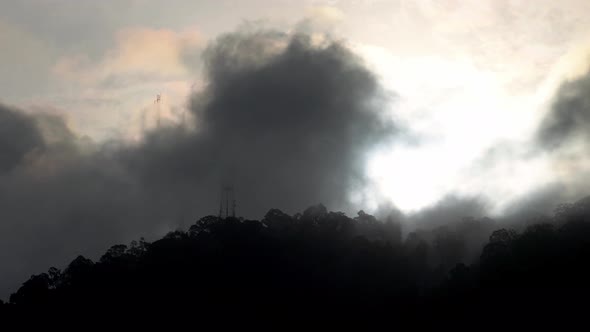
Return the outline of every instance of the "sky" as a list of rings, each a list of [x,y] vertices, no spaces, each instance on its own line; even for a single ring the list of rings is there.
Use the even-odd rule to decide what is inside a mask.
[[[25,276],[53,264],[62,264],[79,252],[94,257],[114,242],[161,234],[215,211],[220,183],[234,183],[241,215],[260,218],[272,206],[294,213],[320,201],[351,214],[362,208],[372,212],[394,207],[410,217],[463,201],[481,204],[480,213],[495,216],[518,214],[523,208],[548,212],[558,203],[575,200],[589,194],[583,180],[589,169],[587,138],[590,121],[590,2],[582,0],[546,1],[385,1],[373,0],[327,1],[255,0],[245,1],[134,0],[102,1],[32,0],[0,1],[0,150],[0,231],[0,273],[6,276],[0,287],[1,298]]]

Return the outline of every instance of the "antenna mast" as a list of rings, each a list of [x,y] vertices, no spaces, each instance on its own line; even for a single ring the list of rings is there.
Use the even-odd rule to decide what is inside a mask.
[[[157,94],[156,99],[154,102],[156,105],[156,127],[159,128],[160,126],[160,110],[161,98],[161,94]]]
[[[219,209],[219,218],[224,219],[230,217],[236,218],[236,207],[235,192],[233,186],[223,186],[221,191]]]

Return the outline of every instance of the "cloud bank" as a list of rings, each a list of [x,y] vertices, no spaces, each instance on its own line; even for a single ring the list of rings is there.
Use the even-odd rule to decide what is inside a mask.
[[[200,216],[216,213],[220,185],[230,183],[236,187],[239,215],[261,217],[271,206],[293,213],[319,201],[336,210],[347,206],[350,192],[365,182],[364,159],[373,146],[394,139],[398,129],[380,113],[380,106],[386,96],[373,75],[343,43],[326,40],[319,42],[304,34],[289,35],[279,32],[252,29],[224,35],[210,44],[204,53],[207,82],[205,89],[191,97],[189,123],[163,126],[147,133],[142,143],[134,144],[114,140],[99,144],[80,137],[70,131],[61,117],[29,115],[6,106],[0,107],[0,145],[6,153],[0,161],[0,262],[3,278],[0,293],[4,296],[29,274],[69,260],[78,253],[94,257],[114,242],[125,242],[143,235],[150,236],[192,223]]]
[[[590,136],[590,131],[588,130],[590,126],[590,71],[586,74],[579,78],[563,83],[558,90],[557,94],[550,111],[541,124],[538,134],[538,140],[541,145],[549,149],[562,148],[567,145],[576,144],[585,144]]]

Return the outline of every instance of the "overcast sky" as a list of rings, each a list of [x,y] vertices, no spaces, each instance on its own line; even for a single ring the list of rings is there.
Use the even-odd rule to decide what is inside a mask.
[[[154,122],[149,108],[158,92],[164,94],[164,115],[172,120],[181,118],[189,91],[202,87],[200,53],[208,41],[247,22],[260,21],[269,26],[284,30],[305,29],[342,39],[364,58],[386,87],[398,95],[398,99],[389,106],[392,116],[402,120],[420,137],[421,145],[408,147],[401,145],[382,147],[368,163],[368,171],[377,182],[367,195],[382,195],[392,198],[401,209],[418,209],[434,202],[450,190],[473,194],[484,191],[496,198],[512,198],[521,195],[550,171],[550,166],[538,159],[505,165],[500,162],[484,174],[467,174],[473,163],[495,144],[520,145],[528,139],[542,116],[556,86],[569,74],[582,73],[590,29],[590,3],[582,0],[554,1],[364,1],[164,1],[139,0],[109,1],[25,0],[3,2],[0,17],[0,37],[3,47],[0,64],[2,101],[28,110],[65,114],[69,125],[79,134],[102,140],[114,137],[137,138],[141,129],[143,112],[147,113],[147,126]],[[488,181],[490,177],[501,177],[506,172],[518,172],[518,190],[507,187],[503,181]],[[425,172],[411,172],[417,168]]]
[[[46,189],[28,183],[50,164],[64,169],[74,164],[105,165],[105,187],[97,190],[95,183],[65,180],[69,186],[94,185],[88,200],[102,199],[101,193],[118,188],[133,204],[117,202],[113,214],[121,215],[153,199],[162,202],[161,192],[188,193],[181,183],[217,186],[203,176],[181,176],[189,165],[203,166],[194,158],[184,159],[190,150],[210,154],[220,144],[238,155],[243,151],[232,146],[242,138],[172,133],[153,144],[146,133],[155,132],[159,112],[161,125],[173,131],[199,131],[200,126],[241,132],[233,119],[241,115],[230,110],[234,101],[262,110],[239,123],[255,131],[245,131],[247,144],[259,145],[263,137],[252,137],[270,117],[263,111],[281,105],[281,97],[260,105],[256,94],[276,87],[265,85],[264,78],[283,79],[291,69],[318,70],[317,86],[306,87],[318,103],[286,104],[286,111],[293,105],[324,107],[326,101],[348,101],[340,114],[328,106],[308,115],[317,122],[311,126],[304,117],[291,119],[306,139],[276,131],[275,145],[263,145],[268,150],[294,154],[276,165],[292,165],[299,158],[316,161],[306,150],[307,140],[339,139],[341,143],[318,148],[329,161],[308,173],[311,181],[320,181],[329,175],[345,177],[337,186],[331,181],[310,194],[303,190],[290,192],[291,205],[274,199],[270,189],[275,177],[290,177],[301,168],[284,167],[261,180],[259,200],[249,202],[251,216],[258,217],[264,206],[285,204],[284,209],[304,209],[309,199],[339,196],[335,208],[376,210],[389,204],[409,214],[428,208],[450,196],[480,199],[488,214],[499,215],[541,197],[537,206],[575,199],[589,193],[582,180],[589,169],[585,131],[590,121],[588,70],[590,51],[590,2],[583,0],[550,1],[366,0],[333,1],[275,0],[228,1],[86,0],[0,0],[0,101],[19,133],[0,133],[0,140],[20,137],[22,153],[35,160],[35,171],[12,169],[25,162],[0,161],[9,173],[2,173],[0,194],[14,206],[35,200],[35,227],[53,225],[66,216],[91,214],[99,221],[103,209],[71,200],[72,192],[63,195],[46,223],[41,206],[52,206],[51,188],[64,188],[60,175],[51,178]],[[100,229],[101,239],[81,252],[95,254],[112,242],[170,230],[210,211],[203,207],[216,202],[203,197],[203,206],[187,208],[188,201],[157,204],[161,215],[154,217],[152,211],[125,215],[134,220],[122,230],[111,225]],[[58,250],[59,240],[11,255],[0,253],[0,265],[12,266],[10,287],[23,275],[52,262],[22,263],[43,250],[56,251],[45,259],[62,262],[84,238]],[[139,195],[146,177],[167,157],[178,162],[167,170],[176,174],[149,183],[158,194]],[[241,69],[227,69],[218,60],[224,57],[256,67],[260,62],[269,70],[244,78]],[[273,49],[296,44],[289,37],[299,34],[309,35],[313,42],[292,48],[276,58]],[[9,233],[19,226],[31,242],[38,233],[27,233],[29,225],[4,221],[14,216],[6,212],[0,228]],[[116,154],[117,167],[101,152],[109,145],[140,144]],[[326,63],[325,72],[298,57],[297,47],[310,52]],[[364,115],[366,106],[355,101],[371,99],[372,94],[379,94],[376,118]],[[274,160],[259,152],[244,155],[266,162],[246,164],[249,169],[262,169]],[[315,49],[317,40],[333,41],[351,53]],[[52,142],[75,141],[75,152],[56,154]],[[254,187],[251,170],[231,171],[243,183]],[[375,132],[371,135],[351,134],[344,129],[351,120],[358,124],[358,129]],[[45,146],[42,162],[32,156],[28,144]],[[174,214],[163,223],[151,222],[149,227],[135,221]],[[42,143],[27,123],[32,118],[41,127]],[[250,35],[239,31],[274,31],[284,36]],[[96,174],[91,168],[75,166],[80,177]],[[354,62],[354,73],[330,65]],[[331,69],[341,77],[341,86],[328,79]],[[276,93],[299,91],[292,86],[278,86]],[[259,45],[261,49],[245,48],[236,39]],[[77,237],[85,225],[66,230]],[[163,95],[159,111],[154,103],[157,94]],[[0,141],[0,147],[14,152],[14,146]],[[214,166],[222,169],[232,162],[225,159]],[[204,172],[216,180],[228,174]],[[296,181],[277,185],[286,191]],[[3,249],[10,251],[17,242],[5,243]],[[13,112],[31,117],[14,120]],[[235,39],[218,39],[229,32]],[[240,91],[251,91],[251,98],[245,98]],[[242,55],[231,55],[225,45]],[[8,287],[0,285],[0,298]],[[120,185],[128,181],[141,186]],[[327,86],[334,91],[319,93]],[[293,82],[306,82],[301,76]]]

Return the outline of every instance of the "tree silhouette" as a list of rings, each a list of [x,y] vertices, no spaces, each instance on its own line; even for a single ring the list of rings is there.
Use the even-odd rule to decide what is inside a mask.
[[[340,212],[330,212],[321,204],[306,209],[303,213],[291,216],[277,209],[270,209],[261,221],[207,216],[198,220],[188,231],[176,230],[149,244],[143,239],[113,246],[95,263],[79,255],[62,271],[54,267],[27,280],[10,298],[10,306],[4,305],[0,308],[65,307],[75,304],[81,307],[111,307],[121,305],[136,309],[148,306],[181,306],[205,313],[217,308],[224,308],[225,312],[262,312],[279,315],[305,308],[317,313],[353,312],[357,315],[373,315],[380,311],[404,319],[416,317],[446,320],[458,311],[484,319],[487,312],[510,311],[525,313],[541,310],[552,303],[573,303],[590,294],[590,225],[586,200],[570,205],[561,205],[549,223],[532,224],[520,233],[507,228],[490,231],[486,245],[481,248],[479,258],[470,264],[465,263],[468,241],[489,229],[490,220],[466,219],[455,225],[414,231],[401,242],[401,226],[390,218],[383,222],[361,210],[353,219]],[[553,311],[566,310],[564,304]]]

